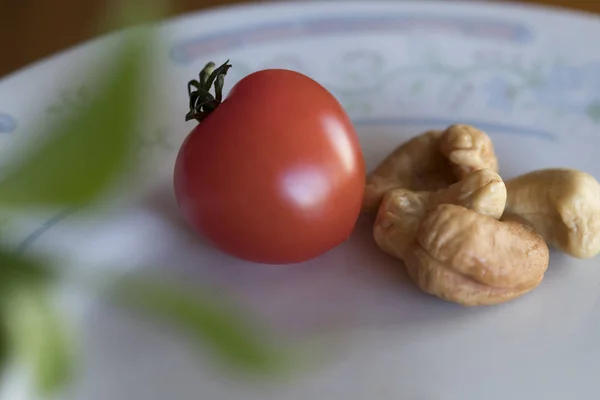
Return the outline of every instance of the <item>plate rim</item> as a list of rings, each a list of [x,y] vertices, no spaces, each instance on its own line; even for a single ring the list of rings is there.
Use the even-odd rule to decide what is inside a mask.
[[[415,6],[437,9],[447,9],[452,6],[460,8],[467,7],[476,10],[485,10],[502,9],[536,14],[545,13],[552,16],[586,20],[593,23],[597,23],[600,29],[600,14],[582,10],[572,9],[552,4],[522,3],[513,0],[505,1],[494,0],[483,2],[477,2],[470,0],[454,0],[450,2],[442,0],[429,0],[425,2],[417,0],[409,0],[398,2],[386,0],[375,0],[367,3],[359,0],[324,0],[306,2],[302,0],[286,0],[279,2],[241,3],[218,5],[203,9],[173,15],[143,24],[126,27],[98,34],[88,39],[67,47],[31,62],[5,75],[0,77],[0,86],[11,80],[54,61],[59,58],[67,57],[80,51],[111,40],[137,27],[148,26],[159,29],[167,29],[197,18],[215,16],[221,14],[238,13],[247,10],[266,9],[279,10],[293,9],[300,8],[318,10],[335,6],[339,7],[342,3],[353,7],[369,9],[385,8],[389,7],[401,9],[406,7]]]

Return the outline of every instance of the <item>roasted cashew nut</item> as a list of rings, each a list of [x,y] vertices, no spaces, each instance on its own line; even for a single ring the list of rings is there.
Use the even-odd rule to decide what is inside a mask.
[[[597,255],[600,251],[600,185],[596,179],[589,174],[572,169],[556,168],[534,171],[517,177],[506,182],[508,196],[506,210],[519,216],[530,222],[549,244],[575,257],[582,258],[588,258]]]
[[[440,143],[440,149],[442,153],[450,162],[453,167],[454,174],[458,179],[462,179],[472,172],[481,169],[488,169],[498,173],[498,162],[494,150],[493,144],[489,136],[482,131],[470,125],[456,124],[447,128],[442,137]]]
[[[426,132],[409,140],[398,147],[389,155],[383,161],[367,178],[362,210],[371,213],[376,212],[386,192],[399,188],[404,188],[413,191],[436,191],[444,188],[464,178],[470,173],[480,169],[489,169],[494,172],[498,172],[498,165],[491,139],[483,132],[467,125],[452,125],[444,131],[435,130]]]
[[[469,175],[465,179],[437,192],[413,192],[407,189],[395,189],[386,193],[378,211],[373,233],[375,241],[382,250],[400,259],[404,259],[406,250],[414,240],[422,220],[426,213],[440,204],[446,203],[459,205],[497,219],[501,217],[504,211],[507,194],[504,183],[498,174],[489,170],[479,170]]]
[[[419,288],[425,292],[449,301],[469,306],[498,304],[514,299],[534,289],[542,280],[549,263],[549,250],[543,238],[530,227],[515,221],[499,221],[494,218],[457,205],[441,204],[426,215],[421,224],[415,240],[406,253],[405,261],[409,275]]]
[[[363,202],[363,212],[376,212],[386,192],[396,188],[407,188],[413,190],[439,190],[456,181],[448,162],[440,151],[440,141],[443,131],[432,130],[415,137],[397,147],[392,153],[388,155],[376,169],[368,175]]]

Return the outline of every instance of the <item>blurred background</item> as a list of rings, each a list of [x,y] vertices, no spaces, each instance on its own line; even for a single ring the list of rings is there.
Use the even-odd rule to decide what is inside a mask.
[[[108,0],[0,0],[0,48],[2,52],[0,59],[0,78],[24,66],[54,53],[92,38],[99,33],[98,22],[103,16]],[[246,0],[170,0],[170,14],[175,15],[214,7],[251,2]],[[525,0],[524,3],[533,3],[565,7],[571,9],[600,13],[600,0]]]

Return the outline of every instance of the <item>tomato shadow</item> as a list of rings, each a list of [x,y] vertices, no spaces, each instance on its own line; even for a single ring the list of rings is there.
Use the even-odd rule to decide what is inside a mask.
[[[219,293],[232,299],[250,315],[254,316],[280,334],[296,336],[333,332],[350,333],[366,329],[420,329],[444,319],[476,318],[480,311],[445,302],[422,292],[410,281],[402,262],[382,252],[372,238],[373,218],[361,215],[352,236],[344,243],[318,258],[299,264],[283,266],[258,264],[241,261],[219,251],[192,230],[180,214],[171,187],[166,185],[159,187],[143,200],[142,206],[165,219],[171,236],[176,237],[171,247],[156,259],[162,270],[186,280],[209,286]]]

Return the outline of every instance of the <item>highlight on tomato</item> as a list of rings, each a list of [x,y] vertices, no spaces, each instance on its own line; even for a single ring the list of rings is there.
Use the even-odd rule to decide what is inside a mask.
[[[359,215],[365,184],[365,164],[359,140],[350,119],[337,99],[316,81],[298,72],[282,69],[266,69],[249,74],[239,81],[223,100],[223,87],[226,73],[232,67],[228,61],[217,68],[211,61],[200,73],[199,79],[188,82],[189,111],[185,119],[199,122],[185,139],[178,153],[174,170],[174,190],[180,210],[191,226],[217,248],[235,257],[252,262],[272,264],[289,264],[310,260],[341,244],[351,235]],[[210,92],[214,85],[214,97]]]

